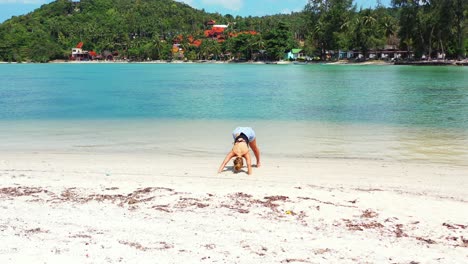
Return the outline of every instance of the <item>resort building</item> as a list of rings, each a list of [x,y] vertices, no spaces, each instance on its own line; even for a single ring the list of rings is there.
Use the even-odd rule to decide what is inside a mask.
[[[71,57],[70,55],[70,60],[81,61],[85,61],[90,60],[92,59],[91,54],[87,51],[82,49],[83,45],[83,42],[79,42],[75,48],[72,48]]]
[[[356,59],[360,60],[371,59],[394,60],[405,58],[412,58],[414,52],[410,51],[399,50],[396,45],[386,45],[381,49],[376,49],[370,50],[365,53],[360,50],[339,50],[338,55],[338,59]]]
[[[305,60],[306,58],[305,53],[304,55],[303,49],[295,48],[296,49],[292,49],[285,55],[285,59],[288,60]]]
[[[209,38],[217,40],[219,42],[223,42],[225,39],[224,32],[228,26],[229,25],[217,25],[213,24],[211,29],[207,30],[205,30],[204,34],[206,38]],[[215,22],[213,21],[212,21],[210,22]]]

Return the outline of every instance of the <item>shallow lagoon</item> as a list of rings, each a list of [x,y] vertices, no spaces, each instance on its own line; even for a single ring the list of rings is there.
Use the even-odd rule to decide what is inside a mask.
[[[236,125],[252,125],[256,130],[266,156],[276,155],[320,158],[398,160],[417,162],[438,162],[468,166],[468,67],[429,67],[350,65],[275,65],[221,64],[19,64],[14,65],[0,65],[0,102],[1,150],[44,151],[85,151],[89,148],[105,151],[148,151],[172,153],[176,155],[217,155],[229,148],[230,132]]]

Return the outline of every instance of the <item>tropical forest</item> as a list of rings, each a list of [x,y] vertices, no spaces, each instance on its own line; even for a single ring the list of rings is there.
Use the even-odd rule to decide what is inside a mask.
[[[78,1],[58,0],[42,6],[29,14],[13,17],[0,24],[0,61],[11,62],[47,62],[55,60],[69,60],[71,49],[77,46],[100,55],[132,61],[163,60],[208,60],[275,61],[282,60],[287,52],[293,49],[300,49],[311,60],[336,60],[340,51],[357,51],[364,55],[374,51],[390,48],[412,54],[412,59],[431,58],[443,53],[444,58],[458,60],[466,58],[468,50],[468,0],[393,0],[390,6],[378,4],[372,8],[358,8],[352,0],[309,0],[301,11],[260,17],[245,17],[216,13],[209,13],[204,10],[195,9],[186,4],[171,0],[84,0]],[[214,30],[216,25],[223,25],[222,31]]]

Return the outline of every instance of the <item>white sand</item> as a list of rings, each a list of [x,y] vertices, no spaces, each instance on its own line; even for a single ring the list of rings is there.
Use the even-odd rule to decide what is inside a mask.
[[[166,146],[177,144],[165,138],[168,145],[137,146],[115,147],[110,151],[106,147],[88,146],[89,138],[82,138],[78,147],[71,132],[66,139],[57,134],[55,142],[49,141],[36,131],[28,131],[36,138],[26,147],[3,134],[0,149],[0,263],[320,263],[467,263],[468,257],[468,169],[467,165],[374,159],[293,157],[265,151],[262,168],[255,168],[252,177],[244,173],[234,174],[228,169],[219,175],[215,173],[223,157],[220,152],[214,154],[211,147],[195,149],[197,141],[190,137],[182,139],[188,148],[178,147],[171,151]],[[274,141],[262,141],[264,151]],[[101,137],[92,140],[108,144]],[[219,144],[218,137],[214,135],[214,143]]]
[[[263,168],[255,168],[253,177],[228,171],[219,175],[215,173],[219,158],[138,154],[123,154],[105,155],[97,153],[70,154],[40,153],[2,153],[0,157],[1,200],[0,209],[0,263],[215,263],[412,263],[466,263],[468,256],[468,231],[467,168],[441,165],[434,166],[373,161],[264,158]]]

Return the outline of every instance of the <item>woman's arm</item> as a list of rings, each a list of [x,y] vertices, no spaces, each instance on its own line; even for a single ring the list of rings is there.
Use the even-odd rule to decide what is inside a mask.
[[[219,168],[218,173],[221,173],[223,170],[225,166],[229,161],[235,154],[231,151],[227,154],[227,155]]]
[[[255,139],[249,143],[250,146],[252,150],[253,151],[256,158],[257,163],[257,167],[260,167],[261,166],[260,157],[260,151],[257,145],[256,139]]]
[[[245,154],[244,158],[246,159],[248,171],[248,174],[251,175],[252,173],[251,157],[249,152],[246,154]]]

